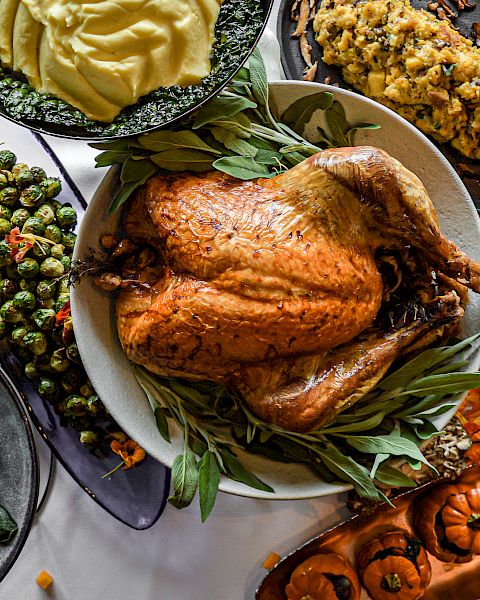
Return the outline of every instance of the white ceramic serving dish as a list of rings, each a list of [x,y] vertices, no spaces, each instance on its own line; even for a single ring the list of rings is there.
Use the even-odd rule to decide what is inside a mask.
[[[273,100],[280,112],[301,97],[321,91],[330,91],[345,107],[348,123],[371,122],[381,126],[380,130],[365,130],[357,134],[356,143],[376,146],[385,150],[419,176],[428,190],[436,208],[444,233],[476,260],[480,260],[480,221],[470,196],[453,168],[434,145],[413,126],[390,110],[373,101],[351,92],[321,84],[289,81],[273,82],[270,87]],[[107,295],[95,286],[92,280],[86,279],[74,287],[72,294],[72,309],[77,342],[87,373],[105,405],[122,428],[154,457],[168,466],[172,465],[175,456],[183,450],[183,440],[180,430],[174,430],[171,445],[164,441],[159,434],[148,402],[132,373],[117,336],[113,303]],[[223,491],[249,497],[276,499],[299,499],[331,494],[349,489],[348,485],[333,485],[322,482],[308,468],[294,464],[277,463],[261,457],[245,454],[243,458],[245,465],[275,489],[274,494],[256,490],[223,477],[219,487]],[[81,225],[75,251],[75,258],[84,258],[90,248],[99,249],[99,234],[116,230],[120,214],[109,215],[108,210],[116,180],[116,172],[113,168],[105,178],[92,199]],[[465,336],[480,331],[479,297],[473,293],[463,323]],[[451,417],[452,413],[446,413],[435,422],[441,428]],[[470,364],[471,371],[478,369],[479,357]],[[322,125],[320,118],[315,125]]]

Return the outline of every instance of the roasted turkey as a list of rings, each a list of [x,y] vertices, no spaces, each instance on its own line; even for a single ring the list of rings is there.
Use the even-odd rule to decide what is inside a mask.
[[[119,338],[130,360],[160,375],[220,382],[239,391],[252,411],[264,420],[294,431],[310,431],[327,423],[372,388],[401,353],[421,347],[454,330],[462,316],[467,287],[480,291],[480,267],[442,234],[431,200],[419,179],[386,153],[371,146],[326,150],[274,178],[243,182],[220,173],[160,175],[152,178],[136,194],[124,215],[123,228],[131,243],[156,250],[156,259],[131,277],[137,283],[121,291],[115,303]]]

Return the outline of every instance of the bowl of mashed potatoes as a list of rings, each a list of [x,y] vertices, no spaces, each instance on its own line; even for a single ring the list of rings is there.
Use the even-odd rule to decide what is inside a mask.
[[[273,0],[0,0],[0,114],[19,123],[43,132],[77,138],[106,139],[137,134],[166,125],[200,106],[229,82],[249,56],[262,32]]]

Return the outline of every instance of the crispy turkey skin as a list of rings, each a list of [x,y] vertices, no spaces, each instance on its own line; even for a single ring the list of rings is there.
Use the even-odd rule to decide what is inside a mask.
[[[305,431],[320,427],[371,389],[405,348],[429,343],[464,315],[460,300],[465,286],[480,290],[480,267],[442,235],[432,203],[419,179],[383,151],[368,147],[325,150],[275,178],[244,182],[216,172],[198,175],[189,173],[151,178],[130,203],[124,218],[124,231],[133,242],[157,249],[161,265],[137,275],[149,285],[124,289],[115,301],[119,337],[129,359],[159,374],[193,379],[219,381],[240,391],[253,413],[290,430]],[[395,253],[400,257],[408,255],[414,290],[411,295],[421,308],[404,326],[386,327],[378,315],[389,293],[379,266],[379,253]],[[439,276],[434,287],[427,282],[433,271]]]

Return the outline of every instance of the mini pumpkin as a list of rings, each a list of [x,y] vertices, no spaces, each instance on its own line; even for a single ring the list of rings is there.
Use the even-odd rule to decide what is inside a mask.
[[[332,553],[322,553],[311,557],[296,567],[285,590],[288,600],[360,600],[360,585],[356,574],[348,562],[342,556]]]
[[[402,530],[395,530],[381,535],[362,546],[357,557],[358,569],[364,586],[373,600],[416,600],[422,597],[431,577],[431,567],[426,553],[420,542]]]
[[[462,563],[471,561],[474,555],[480,552],[480,490],[469,485],[461,483],[455,484],[446,483],[439,486],[429,493],[420,498],[415,508],[415,528],[429,552],[443,562]]]

